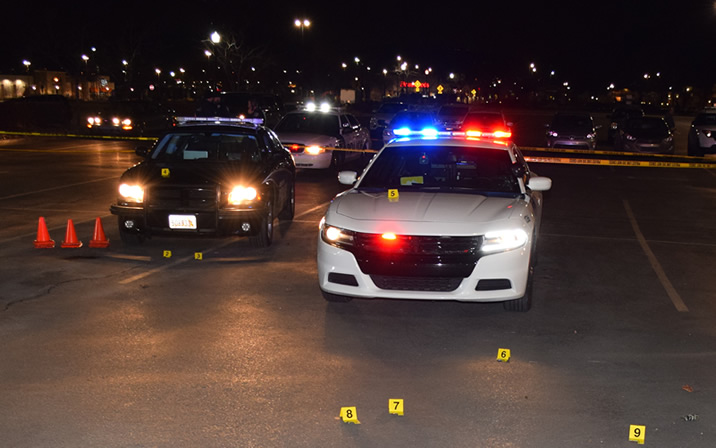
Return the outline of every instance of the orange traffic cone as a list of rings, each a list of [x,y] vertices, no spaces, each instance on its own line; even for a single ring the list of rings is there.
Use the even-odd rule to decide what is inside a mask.
[[[82,242],[78,241],[73,223],[71,219],[68,221],[65,239],[60,246],[63,248],[79,248],[82,246]]]
[[[38,225],[37,238],[34,242],[34,248],[55,248],[55,241],[51,239],[46,225],[44,217],[40,217]]]
[[[109,246],[109,241],[106,237],[103,229],[100,217],[96,218],[94,233],[93,238],[94,239],[90,240],[89,247],[92,248],[105,248]]]

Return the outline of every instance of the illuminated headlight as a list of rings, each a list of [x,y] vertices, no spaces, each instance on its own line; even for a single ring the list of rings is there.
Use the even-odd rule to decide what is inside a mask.
[[[527,233],[521,229],[515,229],[511,230],[504,230],[485,233],[481,251],[484,253],[493,253],[507,251],[519,248],[523,246],[527,243],[528,237]]]
[[[306,146],[304,152],[309,154],[312,155],[317,155],[322,153],[325,152],[325,148],[316,145]]]
[[[710,138],[712,137],[712,131],[710,130],[701,130],[701,132],[705,137]]]
[[[112,117],[111,121],[114,126],[119,126],[120,124],[120,119],[117,117]]]
[[[240,203],[254,200],[258,197],[258,193],[255,188],[249,187],[237,186],[230,192],[228,196],[228,200],[229,204],[236,205],[240,204]]]
[[[354,237],[355,233],[351,231],[328,225],[325,225],[325,221],[323,218],[320,229],[322,240],[328,244],[340,248],[345,248],[352,247],[354,243]]]
[[[636,139],[637,138],[629,134],[627,134],[626,133],[625,138],[630,141],[635,141]]]
[[[102,122],[101,121],[100,117],[88,117],[87,120],[87,126],[90,127],[98,125]]]
[[[590,133],[586,135],[586,138],[590,140],[594,140],[596,138],[596,134],[592,133]]]
[[[548,134],[551,137],[557,137],[560,135],[555,131],[549,131]]]
[[[130,130],[132,129],[132,120],[129,118],[125,118],[121,120],[121,124],[123,129]]]
[[[135,202],[139,203],[143,202],[144,191],[143,187],[138,185],[126,184],[127,183],[119,185],[119,192],[120,196],[130,202]]]

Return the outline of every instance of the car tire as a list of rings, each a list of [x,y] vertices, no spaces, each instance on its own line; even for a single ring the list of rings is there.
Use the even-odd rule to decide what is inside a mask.
[[[289,192],[289,196],[284,207],[281,211],[278,216],[280,220],[289,221],[293,219],[295,214],[295,183],[292,183]]]
[[[698,143],[694,141],[690,137],[688,142],[687,149],[687,155],[689,156],[700,157],[704,157],[705,153],[702,149],[698,144]]]
[[[534,267],[532,262],[530,262],[529,270],[526,288],[523,297],[513,300],[503,302],[503,306],[505,310],[513,312],[526,312],[530,310],[532,302],[532,293],[533,275]]]
[[[329,293],[325,292],[326,291],[321,290],[321,292],[325,300],[329,302],[336,303],[346,303],[352,300],[352,297],[348,296]]]
[[[266,204],[267,212],[261,220],[260,228],[257,234],[249,237],[250,243],[252,247],[263,248],[270,246],[272,244],[273,234],[273,223],[274,219],[273,210],[273,206],[271,202]]]
[[[129,230],[124,227],[125,218],[120,216],[118,219],[118,228],[121,241],[126,245],[132,246],[142,244],[144,241],[144,236],[138,232],[134,232]]]

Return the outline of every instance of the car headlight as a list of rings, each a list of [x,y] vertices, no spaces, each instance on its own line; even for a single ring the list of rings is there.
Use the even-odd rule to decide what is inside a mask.
[[[144,193],[144,189],[141,185],[123,183],[119,187],[119,193],[121,197],[130,202],[134,202],[139,203],[143,202]]]
[[[258,198],[258,193],[256,189],[252,187],[235,186],[228,196],[228,203],[232,205],[237,205],[246,202],[252,201]]]
[[[131,130],[133,126],[132,125],[132,120],[129,118],[125,118],[121,120],[121,125],[123,129],[127,130]]]
[[[560,135],[555,131],[549,131],[548,134],[551,137],[557,137]]]
[[[87,120],[87,126],[90,127],[98,125],[102,122],[101,121],[100,117],[88,117]]]
[[[340,248],[347,248],[353,246],[355,233],[354,232],[325,224],[325,218],[321,220],[320,229],[321,239],[328,244]]]
[[[523,229],[512,229],[510,230],[504,230],[489,232],[485,233],[481,249],[482,253],[493,253],[507,251],[519,248],[525,245],[528,240],[528,235]]]
[[[635,141],[636,139],[637,138],[629,134],[625,134],[625,138],[629,141]]]
[[[325,152],[325,148],[316,145],[306,146],[304,152],[307,153],[311,155],[317,155],[322,153]]]
[[[710,138],[712,137],[712,131],[710,130],[700,130],[700,131],[705,137]]]

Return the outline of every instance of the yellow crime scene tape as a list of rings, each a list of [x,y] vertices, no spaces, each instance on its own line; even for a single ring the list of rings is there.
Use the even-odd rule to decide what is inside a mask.
[[[716,159],[710,160],[700,157],[664,154],[646,154],[597,150],[575,150],[540,147],[520,146],[521,151],[541,152],[559,154],[569,154],[580,155],[576,157],[536,156],[525,155],[525,159],[531,163],[545,163],[579,165],[664,168],[685,168],[716,169]],[[32,132],[0,131],[0,135],[22,136],[59,137],[94,139],[117,140],[156,141],[157,137],[127,136],[116,136],[77,134]],[[370,153],[378,153],[378,149],[324,148],[327,150],[336,151]],[[621,157],[618,159],[596,158],[587,158],[586,155]],[[632,160],[632,158],[647,156],[658,160]]]

